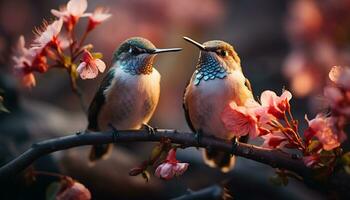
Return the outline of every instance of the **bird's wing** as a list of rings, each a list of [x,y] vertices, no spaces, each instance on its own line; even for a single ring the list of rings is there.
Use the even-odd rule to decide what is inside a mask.
[[[189,81],[186,88],[184,92],[183,105],[184,112],[185,114],[185,118],[189,127],[190,128],[192,132],[196,132],[190,118],[188,109],[186,103],[186,94],[188,89],[190,85],[190,82],[192,81]]]
[[[98,124],[98,116],[101,109],[105,102],[105,98],[104,91],[110,86],[114,76],[114,68],[111,68],[103,79],[98,90],[95,95],[89,107],[88,112],[88,120],[89,124],[88,125],[88,129],[93,130],[97,130],[99,129]]]

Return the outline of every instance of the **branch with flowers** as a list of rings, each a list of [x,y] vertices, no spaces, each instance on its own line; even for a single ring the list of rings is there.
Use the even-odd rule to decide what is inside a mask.
[[[312,120],[306,119],[308,126],[303,132],[299,130],[299,122],[293,117],[289,102],[292,97],[291,93],[285,90],[280,97],[271,91],[266,91],[261,94],[260,101],[247,101],[244,106],[239,106],[234,103],[227,105],[222,114],[222,120],[228,130],[231,130],[234,136],[241,136],[248,135],[252,138],[260,138],[264,140],[261,146],[228,141],[204,136],[199,143],[193,133],[185,133],[172,130],[156,129],[153,135],[147,130],[116,130],[108,132],[80,132],[74,135],[66,136],[37,143],[17,158],[0,168],[0,180],[5,181],[15,177],[41,156],[57,151],[79,146],[125,142],[139,142],[143,141],[160,142],[154,148],[149,158],[136,167],[129,171],[130,176],[141,175],[147,180],[149,179],[149,168],[155,168],[154,172],[157,177],[167,180],[183,174],[190,164],[179,162],[176,158],[176,149],[181,148],[194,147],[213,148],[232,153],[232,154],[254,160],[271,166],[277,169],[276,174],[285,184],[288,177],[292,177],[303,180],[326,179],[332,175],[338,169],[350,173],[350,152],[344,153],[340,145],[346,138],[344,127],[349,122],[350,88],[349,82],[350,74],[350,68],[344,67],[333,67],[329,75],[333,84],[325,89],[325,96],[329,101],[331,112],[327,114],[319,114]],[[73,190],[73,187],[68,187],[67,191]]]
[[[145,163],[154,165],[156,167],[155,174],[159,177],[165,179],[169,179],[182,174],[188,167],[188,163],[181,163],[176,160],[176,148],[183,148],[192,147],[215,148],[225,151],[230,152],[234,155],[240,156],[260,162],[271,166],[275,168],[281,168],[291,170],[303,176],[308,176],[308,170],[299,157],[293,154],[288,154],[276,149],[268,149],[248,144],[238,143],[234,145],[229,141],[204,136],[199,144],[193,133],[179,132],[175,130],[161,129],[156,129],[155,134],[151,134],[146,130],[119,130],[116,132],[80,132],[73,135],[56,138],[33,144],[31,148],[15,159],[0,168],[0,180],[3,181],[14,178],[39,158],[47,154],[57,151],[85,145],[91,145],[111,143],[139,142],[143,141],[156,142],[161,141],[154,148],[149,159],[142,163],[141,165],[130,170],[129,175],[135,175],[142,174],[146,169],[142,167]],[[169,169],[164,172],[164,167]]]
[[[214,148],[270,165],[275,168],[284,169],[278,171],[277,175],[286,176],[290,175],[286,170],[294,172],[303,177],[310,177],[310,171],[317,170],[322,173],[317,176],[327,177],[332,174],[337,165],[342,165],[344,170],[348,173],[350,172],[350,152],[344,153],[340,144],[347,138],[344,129],[350,118],[350,68],[334,66],[328,75],[333,84],[325,88],[325,97],[329,102],[331,112],[327,114],[319,114],[312,120],[306,119],[308,126],[303,132],[303,138],[300,133],[298,120],[294,119],[289,102],[293,95],[286,89],[280,97],[271,91],[265,91],[261,94],[260,102],[253,101],[247,101],[244,106],[238,106],[234,103],[227,105],[222,114],[222,120],[228,130],[232,131],[233,135],[237,137],[248,135],[253,139],[258,137],[264,140],[263,145],[259,146],[228,141],[210,137],[203,137],[199,143],[192,133],[181,133],[175,130],[156,129],[154,134],[149,134],[147,130],[115,130],[111,132],[96,133],[88,132],[80,132],[74,135],[53,139],[35,144],[30,149],[14,160],[0,168],[0,179],[13,177],[43,155],[56,151],[84,145],[91,145],[111,143],[146,141],[161,142],[153,150],[149,159],[130,171],[130,175],[144,174],[149,166],[157,166],[156,175],[161,178],[168,179],[183,173],[188,168],[188,163],[179,163],[176,159],[176,149],[190,147]]]
[[[89,33],[111,16],[105,8],[97,8],[91,13],[86,13],[87,5],[87,0],[70,0],[67,5],[63,6],[58,10],[52,9],[51,12],[57,19],[52,22],[48,22],[44,20],[43,25],[39,28],[35,29],[36,36],[29,48],[26,47],[24,37],[20,35],[13,57],[15,73],[20,77],[22,84],[26,87],[30,88],[36,85],[36,81],[34,73],[44,73],[51,69],[58,68],[65,70],[68,73],[72,90],[79,97],[82,106],[85,112],[85,105],[80,91],[76,81],[79,76],[83,79],[95,79],[99,72],[103,73],[106,67],[105,63],[101,60],[102,54],[97,52],[93,52],[93,44],[84,44]],[[84,32],[81,36],[77,36],[75,32],[76,27],[81,18],[87,18],[89,19]],[[81,58],[79,64],[79,58]]]
[[[221,116],[222,121],[226,128],[232,133],[232,137],[248,136],[252,139],[261,139],[263,143],[254,145],[230,141],[204,136],[199,141],[193,133],[179,132],[175,130],[156,129],[152,135],[146,130],[117,130],[106,132],[90,132],[84,131],[68,136],[52,139],[34,144],[31,148],[10,162],[0,168],[0,181],[4,182],[14,178],[40,157],[50,153],[79,146],[127,142],[157,142],[148,158],[129,171],[130,176],[142,175],[148,182],[151,169],[157,177],[166,180],[182,175],[189,168],[189,163],[182,163],[176,159],[176,153],[178,148],[197,147],[209,149],[213,148],[269,165],[276,169],[276,175],[283,184],[288,177],[307,180],[320,179],[326,180],[339,169],[350,174],[350,152],[344,152],[341,145],[347,138],[345,130],[350,120],[350,67],[332,67],[329,76],[331,84],[324,89],[324,96],[329,101],[330,113],[320,113],[310,120],[306,117],[307,128],[303,130],[299,127],[299,121],[293,116],[289,102],[292,98],[292,94],[285,89],[279,97],[275,92],[267,90],[260,95],[259,101],[249,100],[243,105],[238,105],[233,102],[226,106]],[[88,34],[100,24],[111,16],[106,9],[98,8],[92,13],[86,13],[87,5],[87,0],[72,0],[58,10],[50,10],[57,19],[51,22],[44,21],[42,28],[36,29],[37,36],[27,49],[24,37],[20,36],[13,59],[15,72],[20,78],[24,86],[29,87],[36,86],[35,73],[44,73],[53,68],[60,68],[68,73],[72,90],[77,94],[85,111],[82,95],[76,82],[79,76],[83,79],[92,79],[105,70],[106,66],[101,59],[103,54],[93,51],[93,44],[84,44]],[[84,199],[91,199],[91,193],[81,184],[67,176],[29,170],[31,175],[36,176],[45,175],[58,177],[59,181],[49,188],[53,196],[59,199],[70,199],[79,195]],[[77,36],[74,30],[81,18],[89,18],[83,35]],[[0,110],[7,111],[1,105],[2,101],[0,96]]]

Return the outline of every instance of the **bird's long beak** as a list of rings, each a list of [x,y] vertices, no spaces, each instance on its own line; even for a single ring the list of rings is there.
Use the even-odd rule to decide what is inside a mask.
[[[196,46],[201,50],[206,50],[205,46],[188,37],[183,37],[183,39],[190,43],[194,44]]]
[[[166,48],[162,49],[156,48],[155,50],[150,53],[154,54],[158,54],[160,53],[173,52],[180,51],[183,49],[181,48]]]

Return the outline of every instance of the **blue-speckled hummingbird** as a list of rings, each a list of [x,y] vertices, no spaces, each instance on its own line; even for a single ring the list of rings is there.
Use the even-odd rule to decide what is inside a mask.
[[[227,106],[232,100],[238,105],[244,105],[245,101],[253,98],[253,96],[250,84],[243,74],[240,62],[240,58],[232,46],[224,41],[216,40],[209,41],[201,44],[187,37],[183,38],[196,46],[200,49],[199,59],[196,68],[184,93],[184,103],[183,105],[187,122],[192,131],[196,133],[198,138],[201,135],[214,136],[218,138],[230,140],[236,140],[231,132],[226,129],[221,119],[221,115],[225,106]],[[228,153],[222,152],[216,149],[206,149],[203,155],[206,164],[212,167],[220,167],[222,172],[227,172],[234,166],[235,158]],[[246,140],[249,138],[241,138],[240,141]]]
[[[154,112],[158,102],[160,93],[160,74],[153,66],[153,62],[156,55],[160,53],[169,52],[180,51],[182,48],[157,49],[149,40],[139,37],[133,37],[123,42],[113,55],[112,65],[107,74],[102,81],[98,90],[90,105],[88,113],[88,130],[95,131],[103,131],[111,128],[116,129],[139,129],[144,125],[151,129],[147,124]],[[110,151],[112,146],[110,145],[99,145],[93,146],[89,157],[91,161],[106,157]]]

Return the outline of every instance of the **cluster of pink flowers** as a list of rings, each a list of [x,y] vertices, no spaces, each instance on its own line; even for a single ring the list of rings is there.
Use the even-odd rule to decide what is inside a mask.
[[[291,93],[285,89],[281,96],[277,96],[275,92],[267,90],[262,93],[260,99],[260,103],[257,102],[251,99],[246,102],[244,106],[238,106],[234,103],[232,103],[225,108],[222,114],[222,119],[227,129],[231,131],[236,137],[247,135],[249,134],[250,138],[262,137],[264,140],[263,146],[267,148],[275,148],[287,146],[292,147],[300,146],[302,148],[300,144],[300,137],[297,136],[297,125],[290,113],[290,106],[289,101],[292,97]]]
[[[303,160],[307,166],[312,167],[321,164],[321,156],[323,152],[330,152],[335,151],[346,138],[344,130],[345,123],[350,119],[350,68],[338,67],[334,67],[328,75],[335,85],[325,88],[325,96],[329,101],[332,113],[328,115],[324,114],[318,114],[314,119],[310,120],[306,119],[308,123],[308,128],[303,132],[304,139],[300,136],[298,125],[298,121],[294,119],[291,113],[289,101],[291,100],[292,94],[286,90],[279,97],[273,91],[265,91],[261,94],[260,103],[253,100],[248,100],[244,106],[239,106],[232,102],[225,108],[222,114],[222,120],[228,130],[232,131],[232,134],[238,137],[248,135],[252,138],[260,137],[264,140],[262,147],[273,149],[278,148],[298,149],[304,155]],[[333,154],[327,158],[333,161],[337,155]]]
[[[87,5],[87,0],[70,0],[66,5],[60,8],[60,10],[51,10],[51,13],[58,18],[50,23],[44,22],[42,27],[36,30],[37,35],[29,49],[25,47],[25,41],[23,36],[20,36],[13,58],[15,72],[20,75],[24,86],[28,87],[32,87],[36,84],[34,72],[44,73],[49,69],[55,67],[59,67],[67,70],[74,83],[77,77],[76,68],[77,64],[74,63],[79,56],[83,53],[83,59],[78,72],[83,79],[95,78],[99,71],[103,72],[105,68],[104,62],[98,58],[94,58],[90,52],[92,48],[92,45],[82,45],[88,33],[94,29],[98,25],[107,19],[111,16],[106,9],[98,8],[92,13],[86,13]],[[89,21],[84,34],[78,41],[73,30],[81,17],[88,17]],[[63,26],[66,28],[66,32],[61,31]],[[69,51],[65,54],[65,49],[69,49]]]
[[[283,71],[285,75],[290,81],[290,87],[294,96],[307,97],[312,101],[317,101],[327,83],[327,76],[330,69],[334,63],[345,64],[349,63],[349,55],[350,55],[348,38],[343,36],[350,35],[350,29],[347,28],[350,21],[350,14],[348,11],[350,4],[350,0],[326,1],[314,1],[297,0],[289,2],[285,28],[289,43],[290,41],[291,50],[285,62]]]

